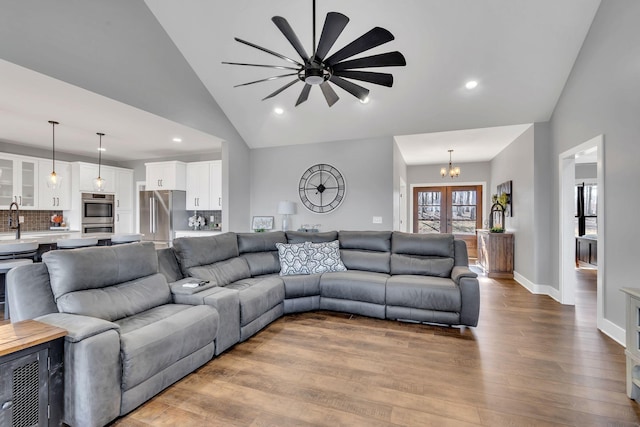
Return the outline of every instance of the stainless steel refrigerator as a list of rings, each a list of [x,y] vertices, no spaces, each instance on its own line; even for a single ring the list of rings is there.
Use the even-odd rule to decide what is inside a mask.
[[[163,190],[159,191],[140,191],[140,231],[143,235],[142,240],[155,242],[159,244],[165,244],[171,247],[171,243],[175,236],[175,230],[184,230],[188,228],[188,214],[186,208],[186,192],[174,190]]]

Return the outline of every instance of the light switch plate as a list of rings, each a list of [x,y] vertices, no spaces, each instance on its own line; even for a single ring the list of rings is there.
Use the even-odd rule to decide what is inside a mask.
[[[382,217],[380,216],[373,216],[373,223],[376,224],[382,224],[383,220],[382,222]]]
[[[19,216],[19,223],[22,223],[20,224],[24,223],[24,216]]]

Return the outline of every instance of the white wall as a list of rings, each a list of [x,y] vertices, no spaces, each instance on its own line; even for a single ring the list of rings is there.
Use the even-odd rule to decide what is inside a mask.
[[[605,222],[599,226],[606,234],[605,247],[597,249],[606,253],[604,268],[604,317],[623,329],[625,324],[625,305],[621,287],[638,285],[637,253],[638,235],[637,228],[640,199],[636,194],[634,186],[640,181],[640,171],[637,160],[640,156],[640,78],[640,26],[637,19],[640,14],[640,2],[633,0],[602,0],[598,11],[551,119],[551,132],[553,145],[554,175],[553,190],[556,195],[553,201],[552,212],[558,212],[558,155],[600,134],[604,135],[604,179],[607,199],[598,201],[604,204]],[[559,277],[559,244],[555,243],[549,256],[554,277]],[[551,223],[551,234],[558,237],[559,222],[556,214]]]
[[[274,216],[276,229],[281,229],[281,216],[277,214],[277,203],[282,200],[291,200],[297,204],[297,213],[291,217],[292,222],[291,229],[297,229],[303,224],[321,224],[320,231],[337,230],[388,230],[392,229],[393,207],[393,138],[371,139],[331,142],[259,149],[251,150],[250,157],[251,183],[251,216]],[[319,163],[326,163],[332,165],[341,171],[346,181],[347,187],[345,200],[340,207],[328,214],[313,214],[302,205],[298,193],[298,183],[304,171],[311,166]],[[382,224],[372,224],[372,216],[382,216]]]
[[[409,213],[409,186],[407,182],[407,166],[398,146],[394,140],[393,145],[393,226],[393,230],[402,230],[401,225],[403,224],[407,226],[406,230],[409,231],[410,227],[408,223],[409,219],[408,211]],[[401,184],[402,180],[406,184],[406,188],[404,190],[404,194],[401,194]]]

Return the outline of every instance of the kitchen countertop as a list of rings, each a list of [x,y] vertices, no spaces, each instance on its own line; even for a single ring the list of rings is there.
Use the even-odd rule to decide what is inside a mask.
[[[54,231],[45,230],[41,231],[29,231],[21,232],[21,240],[15,240],[15,232],[0,233],[0,245],[21,242],[37,242],[40,244],[51,244],[60,239],[65,239],[87,237],[95,237],[100,240],[105,239],[110,239],[114,233],[93,233],[89,235],[84,235],[79,231],[70,230],[66,231]]]
[[[175,238],[182,237],[187,237],[208,236],[221,234],[223,233],[221,230],[209,229],[203,230],[175,230]]]

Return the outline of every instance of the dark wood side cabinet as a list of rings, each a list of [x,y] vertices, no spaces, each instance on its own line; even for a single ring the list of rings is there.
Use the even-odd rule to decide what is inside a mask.
[[[478,252],[477,263],[490,278],[513,278],[514,258],[514,237],[513,233],[492,233],[487,230],[477,230]]]
[[[38,321],[28,320],[20,322],[0,325],[0,426],[22,427],[43,426],[60,426],[62,417],[64,388],[63,368],[64,338],[68,331]]]

